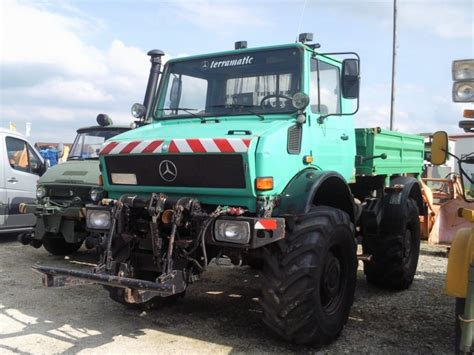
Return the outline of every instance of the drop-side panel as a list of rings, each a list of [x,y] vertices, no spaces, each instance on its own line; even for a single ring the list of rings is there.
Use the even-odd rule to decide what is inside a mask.
[[[356,134],[357,155],[364,157],[377,156],[383,154],[387,155],[386,159],[377,158],[366,160],[362,163],[356,162],[356,173],[359,175],[389,175],[406,173],[415,174],[420,174],[422,171],[424,155],[424,137],[412,134],[408,134],[375,128],[371,129],[363,128],[357,128]]]

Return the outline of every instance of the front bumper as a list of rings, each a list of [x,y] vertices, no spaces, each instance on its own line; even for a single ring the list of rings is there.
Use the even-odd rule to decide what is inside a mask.
[[[71,243],[75,243],[83,239],[84,236],[80,233],[76,236],[77,229],[76,227],[77,223],[85,223],[85,208],[78,206],[62,207],[43,204],[20,204],[20,213],[34,214],[37,218],[34,230],[34,238],[39,240],[43,239],[46,234],[62,235],[67,242]]]
[[[111,275],[94,271],[88,271],[60,268],[38,265],[34,265],[31,269],[42,274],[44,287],[57,287],[76,286],[88,284],[95,284],[124,289],[125,302],[130,303],[143,303],[156,296],[165,297],[184,292],[186,285],[184,281],[183,274],[179,271],[162,281],[157,280],[156,282],[125,277]]]

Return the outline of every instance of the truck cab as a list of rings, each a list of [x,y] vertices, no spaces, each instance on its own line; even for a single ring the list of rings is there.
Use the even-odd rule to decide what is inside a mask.
[[[26,137],[14,131],[0,128],[0,234],[5,233],[19,233],[26,230],[30,230],[35,222],[35,218],[33,214],[21,214],[19,208],[21,203],[34,201],[35,197],[36,182],[46,169],[43,159],[37,150],[28,141]]]
[[[30,245],[36,248],[43,246],[50,253],[54,255],[61,255],[73,253],[81,247],[85,239],[90,235],[90,239],[86,246],[94,248],[95,235],[87,232],[85,226],[84,213],[80,211],[87,203],[91,203],[105,196],[103,189],[100,185],[99,152],[102,145],[107,140],[130,129],[129,127],[113,125],[111,120],[105,114],[98,114],[98,126],[83,127],[77,130],[77,134],[66,161],[51,168],[37,181],[36,187],[35,200],[21,205],[23,213],[36,216],[33,231],[24,233],[19,236],[19,241],[25,245]]]

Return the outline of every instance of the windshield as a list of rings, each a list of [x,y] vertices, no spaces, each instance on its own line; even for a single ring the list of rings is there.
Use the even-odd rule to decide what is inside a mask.
[[[104,142],[109,139],[128,130],[129,129],[124,128],[122,129],[99,129],[87,132],[79,133],[76,137],[68,157],[68,160],[73,159],[98,159],[100,150]]]
[[[254,114],[290,112],[295,111],[291,99],[296,92],[300,91],[302,56],[300,50],[296,48],[271,50],[189,60],[168,64],[161,93],[166,97],[161,97],[159,101],[164,103],[162,107],[156,110],[156,117],[163,118],[181,116],[201,117],[206,116],[244,114]]]

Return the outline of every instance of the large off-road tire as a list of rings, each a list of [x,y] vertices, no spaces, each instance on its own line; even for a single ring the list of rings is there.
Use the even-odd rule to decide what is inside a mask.
[[[398,204],[390,204],[384,209],[379,236],[363,237],[363,249],[365,254],[371,254],[373,259],[364,262],[364,272],[368,282],[377,286],[389,289],[400,290],[406,289],[412,284],[417,267],[420,248],[420,237],[419,214],[417,204],[413,199],[408,198],[405,206]]]
[[[287,223],[286,235],[284,239],[265,248],[264,253],[263,282],[261,304],[263,308],[263,321],[272,330],[287,340],[295,343],[323,345],[328,343],[338,336],[347,320],[353,301],[356,282],[357,260],[353,225],[345,212],[331,207],[319,206],[312,208],[310,212],[299,217],[294,224]]]
[[[83,242],[71,243],[66,242],[62,237],[54,237],[46,235],[43,240],[43,246],[50,254],[55,255],[67,255],[75,253],[82,246]]]

